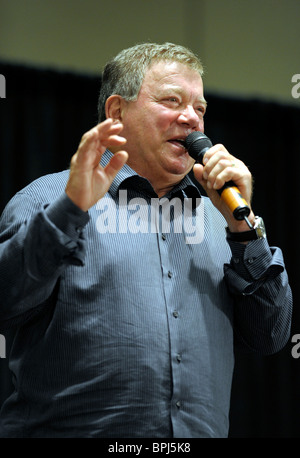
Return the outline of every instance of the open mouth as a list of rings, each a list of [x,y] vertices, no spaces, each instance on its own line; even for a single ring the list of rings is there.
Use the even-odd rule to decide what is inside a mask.
[[[177,146],[178,147],[183,148],[181,149],[186,150],[186,144],[184,139],[170,139],[172,140],[168,140],[168,142]]]

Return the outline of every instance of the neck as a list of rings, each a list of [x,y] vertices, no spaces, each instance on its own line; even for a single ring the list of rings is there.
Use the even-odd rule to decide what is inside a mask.
[[[162,197],[174,188],[184,177],[186,173],[178,175],[164,170],[159,171],[155,170],[153,173],[152,167],[148,164],[144,164],[139,161],[139,159],[135,160],[130,154],[126,164],[139,175],[144,178],[148,180],[152,186],[158,197]],[[121,148],[110,148],[110,150],[113,154]]]
[[[154,190],[159,198],[164,196],[170,191],[183,179],[185,175],[177,175],[169,173],[164,171],[160,174],[156,171],[152,175],[152,171],[150,167],[144,168],[141,165],[138,161],[136,162],[132,161],[129,156],[127,164],[139,175],[148,180],[151,184]]]

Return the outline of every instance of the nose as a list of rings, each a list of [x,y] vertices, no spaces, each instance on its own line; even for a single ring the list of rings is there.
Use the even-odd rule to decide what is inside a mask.
[[[180,123],[188,125],[191,128],[195,130],[200,130],[203,124],[203,119],[200,118],[198,113],[197,113],[192,105],[187,105],[180,113],[178,117],[178,120]]]

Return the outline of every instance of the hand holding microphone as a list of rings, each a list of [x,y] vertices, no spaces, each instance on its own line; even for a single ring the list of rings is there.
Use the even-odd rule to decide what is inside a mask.
[[[242,195],[240,191],[234,182],[230,180],[224,184],[221,188],[216,190],[231,212],[236,220],[240,221],[245,220],[251,230],[253,227],[248,219],[251,210],[248,203]],[[188,135],[185,141],[187,150],[190,156],[194,158],[197,163],[203,164],[203,159],[206,152],[213,146],[210,140],[206,135],[199,131],[195,131]],[[214,168],[218,164],[213,164]]]

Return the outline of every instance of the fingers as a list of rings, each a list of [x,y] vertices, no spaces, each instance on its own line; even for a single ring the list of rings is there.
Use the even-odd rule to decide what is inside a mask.
[[[233,181],[238,188],[243,197],[250,206],[252,194],[252,176],[249,170],[243,162],[230,154],[223,145],[215,145],[205,153],[203,161],[204,165],[198,164],[194,164],[194,175],[205,191],[212,202],[224,216],[231,231],[248,230],[248,227],[245,221],[236,220],[226,200],[222,199],[218,191],[223,187],[226,182]],[[252,210],[249,217],[254,218]]]
[[[111,119],[107,119],[84,134],[82,138],[75,156],[75,160],[78,166],[83,166],[88,169],[91,167],[95,167],[99,162],[101,156],[107,147],[117,146],[121,146],[126,143],[126,139],[118,134],[122,131],[123,127],[120,122],[116,122]]]
[[[107,177],[110,182],[111,183],[117,174],[125,164],[128,158],[128,153],[125,151],[117,151],[113,156],[110,161],[104,169],[105,172]]]
[[[126,139],[118,134],[122,131],[123,127],[122,123],[119,120],[115,121],[110,118],[97,125],[94,129],[93,135],[97,135],[96,136],[101,143],[101,145],[106,147],[113,146],[118,146],[122,145],[126,143]]]
[[[206,185],[208,189],[213,189],[218,190],[227,182],[233,180],[237,185],[240,183],[244,184],[244,181],[249,180],[251,176],[250,172],[243,162],[233,156],[227,151],[223,145],[216,145],[209,149],[205,155],[203,161],[204,165],[202,179],[206,180]]]

